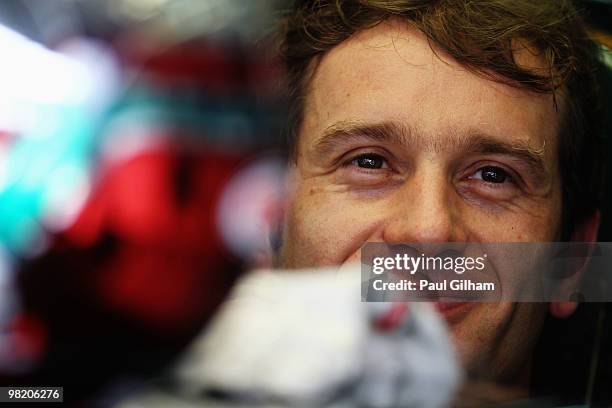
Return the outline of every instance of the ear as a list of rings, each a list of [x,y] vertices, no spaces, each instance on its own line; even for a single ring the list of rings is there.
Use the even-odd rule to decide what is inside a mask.
[[[596,210],[592,215],[576,226],[572,235],[571,240],[573,242],[595,242],[597,239],[601,216],[600,211]],[[577,308],[577,302],[551,302],[549,306],[550,312],[552,315],[558,318],[565,318],[570,316]],[[589,253],[586,258],[587,260],[575,274],[575,278],[568,281],[568,283],[563,289],[571,294],[572,289],[576,286],[582,275],[588,266],[588,259]]]
[[[596,210],[593,214],[582,222],[577,225],[571,237],[571,241],[576,242],[596,242],[601,218],[600,210]]]

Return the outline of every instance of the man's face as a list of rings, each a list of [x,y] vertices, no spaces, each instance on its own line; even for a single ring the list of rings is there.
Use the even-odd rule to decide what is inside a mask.
[[[438,50],[434,53],[421,32],[392,21],[359,33],[334,48],[319,61],[306,94],[303,124],[299,133],[296,162],[291,177],[292,197],[286,217],[280,263],[286,268],[337,265],[358,259],[360,248],[365,242],[510,242],[555,241],[559,239],[561,201],[559,168],[556,160],[557,142],[557,117],[551,95],[536,94],[491,81],[470,72]],[[441,311],[451,326],[457,348],[468,370],[508,380],[525,369],[532,344],[546,312],[542,305],[502,303],[489,304],[469,303]],[[519,62],[540,69],[538,58],[526,50],[516,55]]]

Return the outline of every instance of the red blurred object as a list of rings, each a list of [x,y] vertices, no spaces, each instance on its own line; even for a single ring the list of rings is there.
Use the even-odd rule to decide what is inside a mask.
[[[204,147],[187,147],[175,140],[164,144],[156,143],[121,161],[116,161],[100,174],[84,208],[73,225],[67,230],[55,236],[48,251],[36,258],[23,261],[17,274],[24,312],[40,318],[48,339],[42,357],[34,359],[25,374],[3,380],[11,384],[33,385],[59,383],[74,391],[69,397],[73,402],[88,398],[118,376],[150,376],[170,364],[203,328],[231,289],[236,279],[246,268],[246,262],[239,256],[233,254],[223,239],[218,222],[219,205],[228,186],[247,164],[245,158]],[[36,350],[26,338],[21,348]]]
[[[10,335],[10,344],[8,345],[11,349],[11,355],[2,357],[10,359],[11,364],[5,360],[2,365],[13,365],[16,367],[27,367],[34,362],[38,361],[45,351],[48,339],[48,335],[45,327],[42,321],[34,315],[23,313],[15,316],[9,323],[7,328]]]
[[[281,66],[272,47],[239,47],[233,48],[219,42],[196,39],[162,49],[147,35],[132,33],[116,42],[116,49],[122,62],[140,72],[154,77],[156,86],[171,89],[181,89],[187,86],[192,90],[203,90],[206,95],[227,95],[237,91],[243,92],[247,90],[257,95],[278,92],[279,78],[282,74]]]
[[[162,328],[180,328],[206,318],[220,302],[228,290],[228,279],[222,273],[233,266],[235,261],[225,248],[216,225],[216,205],[225,185],[240,165],[237,157],[209,151],[185,152],[170,145],[151,151],[146,151],[110,169],[102,178],[96,190],[74,225],[64,234],[68,241],[79,247],[90,247],[100,241],[105,234],[111,234],[118,242],[117,249],[92,275],[95,288],[103,302],[148,324]]]

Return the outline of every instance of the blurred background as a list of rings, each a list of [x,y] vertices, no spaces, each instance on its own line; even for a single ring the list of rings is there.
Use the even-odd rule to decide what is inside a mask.
[[[285,97],[282,92],[283,73],[274,55],[273,26],[290,0],[3,0],[0,4],[0,48],[4,53],[0,67],[0,352],[0,385],[64,385],[66,401],[81,403],[134,389],[168,365],[205,325],[241,270],[266,263],[263,247],[274,233],[274,220],[280,212]],[[593,34],[612,49],[612,1],[581,1],[580,5],[587,10]],[[605,214],[601,240],[611,241],[612,224]]]
[[[281,77],[270,36],[281,5],[278,1],[172,0],[12,0],[0,2],[0,48],[3,52],[0,86],[0,384],[62,384],[67,390],[66,401],[83,401],[95,397],[97,392],[131,385],[165,367],[200,330],[245,265],[257,265],[257,246],[268,241],[262,226],[275,215],[282,172],[281,140],[284,112]]]

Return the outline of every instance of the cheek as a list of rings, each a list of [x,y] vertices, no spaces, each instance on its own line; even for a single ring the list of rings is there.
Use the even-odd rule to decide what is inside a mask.
[[[469,226],[470,241],[491,242],[550,242],[559,240],[560,220],[560,206],[558,200],[548,199],[537,203],[533,202],[522,205],[514,205],[499,211],[488,211],[476,206],[464,206],[460,214],[464,225]]]
[[[499,379],[511,377],[519,371],[529,356],[546,312],[546,306],[537,303],[529,304],[503,303],[481,303],[463,320],[455,324],[451,324],[451,330],[457,352],[467,371],[473,375],[494,379]]]
[[[468,223],[469,229],[470,241],[483,242],[514,242],[549,241],[553,240],[554,230],[550,228],[552,222],[544,223],[540,223],[538,219],[530,220],[525,217],[517,216],[492,217],[482,214]]]
[[[357,252],[364,243],[371,239],[371,231],[375,230],[376,221],[372,219],[365,214],[367,207],[358,205],[349,200],[342,200],[337,195],[323,189],[319,189],[305,185],[297,190],[295,197],[289,206],[285,224],[285,232],[283,249],[281,253],[285,267],[306,267],[332,265],[338,265],[343,263]]]

